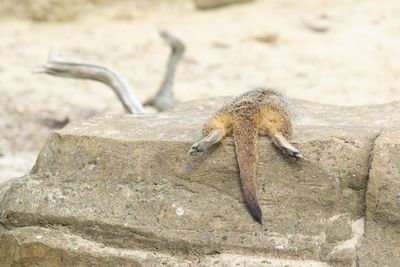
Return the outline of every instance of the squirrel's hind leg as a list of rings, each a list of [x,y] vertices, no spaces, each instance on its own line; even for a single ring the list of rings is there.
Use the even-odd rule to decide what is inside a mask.
[[[191,155],[195,155],[205,151],[213,145],[217,143],[223,139],[226,135],[230,135],[232,131],[232,127],[233,119],[231,115],[222,114],[224,115],[219,115],[212,118],[205,124],[204,129],[204,133],[208,135],[206,136],[198,142],[192,145],[192,146],[188,153]]]
[[[304,157],[300,154],[299,150],[292,146],[284,137],[281,133],[277,132],[278,133],[273,134],[272,139],[273,143],[285,154],[298,160],[302,159]]]
[[[198,154],[205,151],[209,148],[216,143],[218,143],[225,135],[225,130],[223,129],[218,129],[213,131],[205,137],[198,142],[192,145],[188,153],[193,156],[194,155]]]

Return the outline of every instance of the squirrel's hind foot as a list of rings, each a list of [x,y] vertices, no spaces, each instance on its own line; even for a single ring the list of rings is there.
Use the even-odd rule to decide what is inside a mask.
[[[286,149],[286,151],[285,151],[287,155],[296,159],[296,160],[300,160],[304,158],[303,157],[297,149],[293,147],[295,149]]]
[[[207,149],[207,145],[205,141],[201,141],[192,145],[188,153],[189,155],[194,156],[200,153],[205,151]]]
[[[298,149],[293,146],[279,133],[278,133],[273,136],[273,141],[274,143],[282,152],[290,157],[297,159],[295,160],[299,160],[303,159],[303,157]]]
[[[198,142],[192,145],[188,153],[189,155],[193,156],[205,151],[210,147],[221,140],[224,137],[225,133],[224,129],[218,129],[213,131],[208,135]]]

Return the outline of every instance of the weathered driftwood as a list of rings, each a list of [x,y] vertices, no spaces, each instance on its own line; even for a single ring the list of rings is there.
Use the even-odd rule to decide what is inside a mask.
[[[182,56],[184,52],[185,48],[184,44],[178,39],[170,34],[164,31],[160,32],[161,36],[171,48],[171,52],[167,66],[167,70],[162,84],[155,97],[146,101],[143,105],[150,105],[154,106],[161,111],[165,110],[170,109],[175,106],[176,102],[172,90],[173,82],[176,70],[177,65]]]
[[[112,88],[123,105],[126,113],[144,113],[144,108],[134,93],[134,90],[126,79],[116,71],[104,66],[96,64],[79,62],[65,61],[58,52],[52,52],[46,64],[34,71],[36,73],[44,73],[61,77],[96,80],[105,84]],[[167,65],[167,69],[164,80],[155,97],[145,102],[145,105],[150,105],[154,106],[161,111],[175,107],[175,100],[172,91],[172,86],[176,68],[185,48],[182,42],[167,32],[161,32],[160,35],[171,47],[171,54]]]
[[[142,104],[138,100],[136,96],[134,95],[133,90],[127,80],[115,71],[107,67],[95,64],[65,61],[58,52],[54,52],[50,55],[47,63],[35,71],[35,73],[44,73],[61,77],[85,79],[95,80],[103,83],[112,88],[128,113],[143,113],[144,111]]]

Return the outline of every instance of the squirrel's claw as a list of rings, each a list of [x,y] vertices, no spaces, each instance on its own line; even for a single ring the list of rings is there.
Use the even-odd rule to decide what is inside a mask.
[[[274,144],[285,154],[296,159],[296,160],[300,160],[304,158],[303,157],[298,149],[296,148],[292,145],[279,133],[278,133],[274,135],[273,140]]]
[[[297,149],[293,147],[289,148],[286,148],[286,151],[285,151],[287,155],[296,159],[296,160],[300,160],[304,158],[303,157]]]
[[[191,146],[191,148],[188,153],[189,155],[193,156],[205,151],[213,145],[221,140],[224,136],[225,130],[223,129],[216,129],[199,141]]]
[[[189,155],[193,156],[198,154],[204,151],[203,146],[202,147],[200,143],[196,143],[192,145],[188,153]]]
[[[303,156],[298,152],[296,153],[294,153],[292,157],[293,157],[297,160],[302,160],[303,158]]]

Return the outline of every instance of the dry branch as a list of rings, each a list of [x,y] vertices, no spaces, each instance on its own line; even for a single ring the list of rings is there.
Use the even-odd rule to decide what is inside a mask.
[[[128,113],[143,113],[144,110],[142,105],[134,94],[132,88],[125,78],[110,68],[96,64],[65,61],[58,52],[52,52],[47,63],[43,66],[35,71],[35,73],[45,73],[56,76],[61,77],[96,80],[103,83],[112,88]],[[161,111],[173,108],[176,104],[172,90],[172,87],[177,65],[184,52],[185,48],[182,42],[170,34],[164,31],[159,33],[161,36],[171,48],[171,52],[167,66],[167,70],[162,84],[155,97],[145,102],[145,105],[150,105],[154,106]]]
[[[35,73],[46,73],[52,75],[61,77],[85,79],[95,80],[103,83],[111,87],[122,103],[127,113],[143,113],[144,110],[142,105],[134,94],[132,88],[126,80],[119,74],[115,71],[101,65],[77,62],[64,61],[58,52],[52,52],[47,63],[35,71]]]
[[[178,39],[167,32],[163,31],[159,34],[171,48],[171,53],[167,65],[167,70],[163,81],[160,88],[157,93],[155,97],[145,102],[144,105],[150,105],[154,106],[161,111],[173,108],[176,103],[172,90],[173,82],[176,70],[177,65],[182,56],[184,52],[185,48],[184,44]]]

